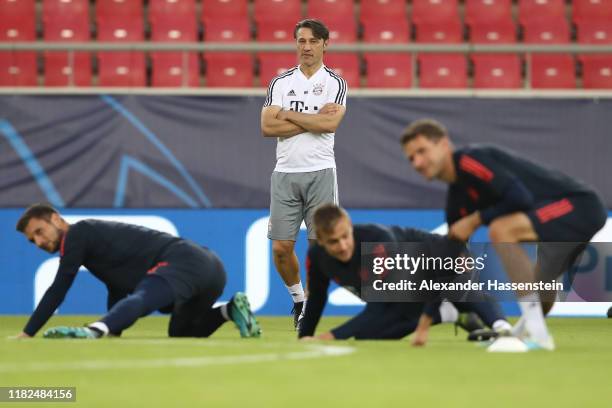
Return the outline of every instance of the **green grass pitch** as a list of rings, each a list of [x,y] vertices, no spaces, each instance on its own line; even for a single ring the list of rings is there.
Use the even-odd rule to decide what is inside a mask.
[[[20,331],[26,320],[26,316],[0,316],[0,386],[76,386],[77,403],[46,403],[42,406],[95,407],[285,407],[482,407],[610,407],[612,403],[610,387],[612,368],[612,321],[605,319],[552,318],[547,321],[558,345],[555,352],[540,351],[521,354],[490,354],[482,347],[466,341],[463,331],[456,338],[451,324],[433,327],[429,344],[423,349],[411,348],[408,341],[340,341],[311,344],[296,342],[291,317],[260,317],[265,336],[260,339],[240,339],[235,328],[228,323],[209,339],[170,339],[165,336],[167,321],[166,317],[150,317],[141,320],[120,339],[84,340],[8,339]],[[51,325],[79,325],[93,320],[91,316],[60,316],[52,318]],[[328,329],[346,318],[323,318],[320,329]],[[0,408],[11,406],[23,407],[41,404],[0,403]]]

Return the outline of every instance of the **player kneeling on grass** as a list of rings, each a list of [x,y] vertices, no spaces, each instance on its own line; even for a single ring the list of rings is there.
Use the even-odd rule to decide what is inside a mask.
[[[390,227],[372,224],[353,225],[346,211],[335,204],[326,204],[319,207],[314,214],[314,223],[318,242],[309,249],[307,261],[307,276],[309,299],[299,334],[299,338],[312,339],[327,300],[327,291],[331,280],[355,294],[361,297],[361,242],[418,242],[431,243],[430,247],[448,249],[448,256],[457,256],[463,251],[464,245],[441,236],[410,228]],[[489,326],[497,330],[508,330],[512,327],[505,319],[500,307],[492,298],[488,297],[484,302],[441,303],[405,302],[368,302],[364,310],[352,319],[331,331],[315,336],[319,340],[347,339],[353,337],[357,339],[400,339],[417,330],[412,342],[416,347],[426,344],[429,325],[442,322],[456,322],[468,331],[472,331],[483,328],[478,316]],[[467,313],[460,316],[457,309]]]
[[[80,267],[84,266],[108,288],[108,313],[101,319],[85,327],[54,327],[43,333],[46,338],[97,338],[107,335],[119,335],[139,319],[157,310],[172,313],[167,334],[172,337],[208,337],[226,321],[231,320],[236,324],[242,337],[260,337],[261,331],[244,294],[236,293],[227,305],[212,307],[221,295],[226,283],[226,275],[222,262],[215,253],[192,242],[161,232],[129,224],[89,219],[69,225],[54,208],[46,204],[35,204],[27,209],[17,223],[17,229],[39,248],[51,253],[60,252],[60,263],[55,279],[44,295],[19,337],[32,337],[49,319],[63,301],[75,278]]]

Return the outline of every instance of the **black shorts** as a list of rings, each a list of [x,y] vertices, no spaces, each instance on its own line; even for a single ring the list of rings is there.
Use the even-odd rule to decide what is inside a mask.
[[[526,213],[530,219],[541,242],[589,242],[594,235],[604,226],[607,218],[607,212],[603,204],[597,195],[585,193],[543,202],[537,204],[534,209]]]
[[[398,302],[368,302],[364,310],[356,316],[340,326],[331,331],[334,335],[336,339],[347,339],[353,337],[360,340],[373,339],[400,339],[412,333],[417,327],[419,318],[423,309],[423,303],[411,302],[402,303]]]
[[[194,298],[205,299],[205,303],[213,303],[222,295],[226,282],[226,273],[222,262],[214,252],[188,241],[180,241],[172,244],[163,251],[155,266],[149,270],[147,274],[154,274],[164,279],[171,287],[175,296],[175,307],[188,302]]]

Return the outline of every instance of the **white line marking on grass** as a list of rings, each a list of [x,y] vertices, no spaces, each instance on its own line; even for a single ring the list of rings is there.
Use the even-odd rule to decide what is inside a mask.
[[[59,371],[82,370],[102,370],[154,368],[183,367],[196,367],[216,365],[229,365],[280,361],[287,360],[296,360],[343,356],[354,353],[356,348],[347,346],[332,346],[314,345],[307,348],[310,350],[279,353],[273,353],[242,355],[234,355],[203,357],[192,357],[138,360],[99,360],[68,362],[48,362],[0,364],[0,373],[20,372]]]

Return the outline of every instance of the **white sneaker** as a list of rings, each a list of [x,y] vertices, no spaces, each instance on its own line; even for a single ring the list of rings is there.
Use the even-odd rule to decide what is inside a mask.
[[[517,353],[527,352],[529,349],[527,345],[517,337],[509,336],[500,336],[487,348],[487,352]]]

